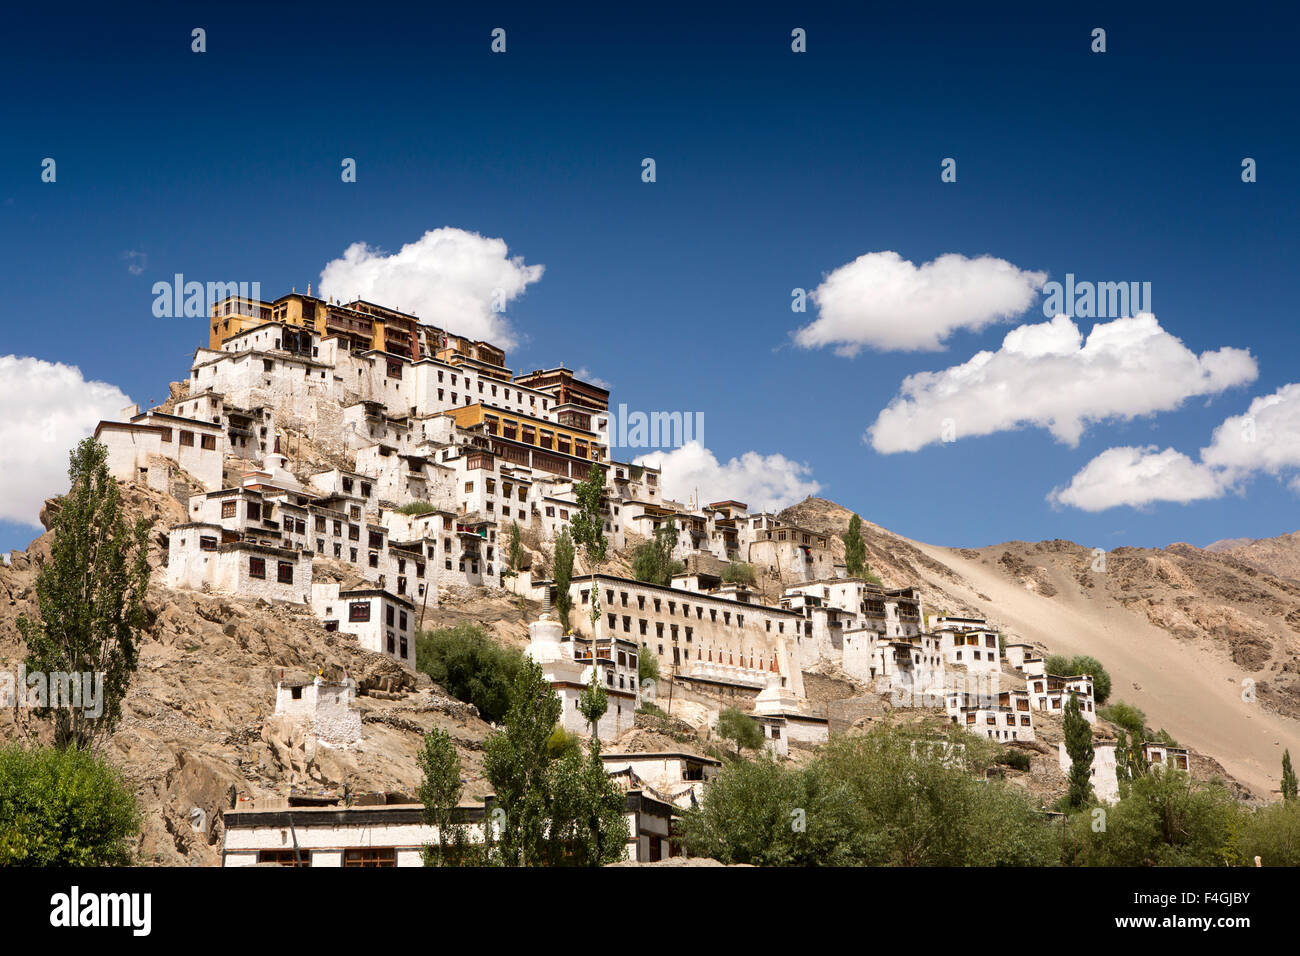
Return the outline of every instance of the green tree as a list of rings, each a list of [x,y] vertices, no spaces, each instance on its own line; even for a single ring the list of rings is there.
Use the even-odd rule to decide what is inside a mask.
[[[598,667],[596,663],[596,656],[593,651],[593,659],[589,681],[587,687],[579,694],[578,708],[591,728],[592,738],[598,738],[598,724],[608,710],[608,694],[599,679]]]
[[[30,750],[16,744],[0,748],[0,866],[124,866],[133,863],[132,841],[139,832],[140,817],[134,796],[115,769],[86,749],[41,747]]]
[[[1086,674],[1092,676],[1095,701],[1099,704],[1103,704],[1109,699],[1112,688],[1112,680],[1104,666],[1094,657],[1087,655],[1078,655],[1073,658],[1071,664],[1071,675]]]
[[[1238,843],[1238,858],[1247,865],[1252,865],[1257,856],[1262,866],[1278,866],[1293,867],[1300,866],[1300,800],[1286,799],[1278,802],[1243,812]]]
[[[504,646],[491,639],[482,626],[468,621],[463,621],[452,627],[419,633],[416,643],[417,669],[423,672],[455,698],[473,704],[485,721],[500,722],[509,708],[511,690],[522,656],[519,651]]]
[[[639,545],[633,555],[633,575],[638,580],[661,586],[668,586],[673,575],[680,573],[684,568],[683,563],[672,558],[672,553],[677,541],[677,530],[674,518],[670,518],[656,530],[652,539]]]
[[[638,656],[638,683],[643,684],[647,681],[658,681],[660,677],[660,671],[658,658],[651,650],[648,644],[642,642]]]
[[[1083,807],[1092,798],[1091,769],[1094,753],[1091,724],[1080,714],[1077,698],[1071,693],[1065,707],[1063,725],[1066,751],[1072,761],[1068,776],[1068,786],[1067,801],[1070,806],[1077,809]]]
[[[605,499],[604,469],[593,463],[586,478],[574,486],[574,494],[578,508],[573,514],[570,524],[574,544],[583,548],[586,559],[592,567],[599,566],[606,558],[607,542],[603,532],[604,520],[601,512]]]
[[[508,569],[512,572],[518,574],[524,558],[524,552],[521,540],[521,531],[517,522],[511,522],[508,551]]]
[[[567,731],[562,726],[557,725],[548,739],[547,746],[548,757],[553,760],[561,757],[570,752],[576,752],[581,754],[581,742],[578,736]]]
[[[80,683],[85,676],[102,677],[102,707],[47,706],[34,711],[38,717],[53,717],[55,746],[85,748],[114,729],[121,713],[121,703],[137,665],[137,643],[146,621],[144,599],[150,577],[147,538],[150,523],[144,516],[129,525],[122,511],[119,486],[107,470],[107,448],[91,437],[80,442],[70,455],[70,490],[60,501],[54,520],[50,556],[38,574],[36,588],[41,620],[20,616],[17,623],[27,646],[26,668],[30,672],[65,673]]]
[[[560,533],[556,540],[554,551],[554,565],[553,578],[556,591],[554,605],[558,619],[567,635],[570,626],[569,617],[572,606],[572,597],[570,591],[574,561],[574,543],[566,527]]]
[[[763,746],[764,740],[762,728],[758,721],[736,708],[728,707],[720,712],[717,725],[719,736],[732,742],[738,758],[744,749],[758,750]]]
[[[1071,814],[1062,832],[1062,862],[1088,866],[1213,866],[1234,865],[1241,861],[1242,834],[1248,823],[1245,810],[1227,789],[1217,782],[1197,783],[1185,772],[1170,767],[1136,778],[1118,802],[1106,811],[1104,828],[1095,826],[1092,812]]]
[[[584,757],[579,750],[567,752],[552,763],[550,775],[549,829],[545,860],[551,865],[602,866],[625,858],[628,836],[624,794],[605,771],[600,755],[599,739],[593,737],[589,753]]]
[[[757,576],[753,565],[745,562],[731,561],[722,572],[722,580],[727,583],[751,587],[755,587],[757,583]]]
[[[863,577],[867,571],[865,542],[861,533],[862,522],[860,516],[854,514],[849,523],[848,529],[842,537],[845,545],[845,558],[847,574],[852,578]]]
[[[1297,777],[1293,769],[1288,748],[1284,753],[1282,760],[1281,790],[1284,801],[1294,801],[1297,797]]]
[[[538,664],[528,658],[523,658],[511,689],[510,705],[504,719],[504,729],[489,736],[484,746],[484,771],[494,789],[497,804],[505,815],[499,830],[494,833],[495,850],[500,861],[511,866],[538,865],[547,857],[546,838],[550,796],[548,743],[561,714],[561,704]]]
[[[628,833],[624,816],[624,796],[604,770],[597,738],[586,756],[576,744],[556,737],[561,709],[560,702],[536,662],[525,660],[513,685],[511,706],[502,730],[489,737],[485,745],[484,768],[502,812],[501,824],[494,832],[490,860],[508,865],[602,865],[620,859],[625,853]]]
[[[1053,829],[1024,792],[999,780],[984,780],[984,771],[996,755],[996,746],[959,730],[916,731],[881,726],[861,736],[833,736],[803,768],[788,768],[768,758],[729,762],[704,793],[699,807],[683,815],[687,850],[732,864],[851,866],[1040,866],[1056,861],[1058,850]]]
[[[460,862],[455,851],[466,843],[462,825],[456,819],[457,808],[463,792],[460,758],[449,735],[438,727],[424,736],[423,746],[417,758],[423,775],[419,791],[419,797],[424,806],[425,822],[437,829],[436,844],[424,847],[423,858],[426,866],[441,866]]]
[[[1069,656],[1057,654],[1053,654],[1046,657],[1045,666],[1047,673],[1060,676],[1091,675],[1093,682],[1094,698],[1098,704],[1105,703],[1109,698],[1112,688],[1112,680],[1105,668],[1096,658],[1088,655]]]

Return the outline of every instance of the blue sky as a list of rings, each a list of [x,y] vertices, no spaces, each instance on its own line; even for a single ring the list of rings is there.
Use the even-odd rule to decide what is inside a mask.
[[[0,240],[5,288],[0,353],[67,363],[144,403],[161,400],[206,338],[203,320],[154,318],[152,284],[179,272],[192,279],[259,281],[266,298],[319,282],[322,268],[357,241],[392,252],[441,226],[497,237],[544,273],[507,311],[520,343],[506,359],[517,371],[563,363],[592,370],[631,408],[704,411],[706,445],[721,462],[751,451],[806,464],[802,477],[870,520],[922,541],[965,546],[1060,537],[1099,547],[1269,536],[1300,528],[1289,467],[1235,473],[1230,490],[1189,503],[1161,500],[1090,511],[1046,499],[1113,446],[1171,448],[1194,459],[1220,423],[1300,376],[1294,286],[1298,225],[1294,22],[1262,9],[1234,18],[1176,8],[1135,18],[1120,7],[1047,10],[1006,6],[998,15],[931,6],[916,13],[798,4],[707,11],[702,4],[550,14],[504,6],[460,12],[319,4],[289,12],[219,4],[17,20],[7,57],[0,163]],[[1159,327],[1198,355],[1228,347],[1250,351],[1259,368],[1253,382],[1183,399],[1172,411],[1090,423],[1074,448],[1034,425],[883,455],[862,437],[908,375],[959,366],[1021,324],[1046,322],[1038,295],[1023,313],[978,330],[956,329],[939,352],[864,349],[852,358],[794,344],[791,334],[817,317],[791,313],[791,295],[865,254],[887,251],[919,265],[946,254],[993,257],[1051,278],[1149,282]],[[26,545],[32,529],[0,521],[0,550]],[[507,53],[490,53],[490,30],[507,29]],[[791,53],[791,29],[807,30],[808,53]],[[342,158],[357,159],[357,183],[340,182]],[[957,159],[957,183],[940,182],[942,158]],[[207,30],[207,53],[191,53],[191,28]],[[1107,52],[1090,53],[1092,28],[1107,29]],[[1241,182],[1242,157],[1257,159],[1258,182]],[[40,182],[42,158],[57,159],[57,182]],[[641,182],[642,158],[655,158],[657,182]]]

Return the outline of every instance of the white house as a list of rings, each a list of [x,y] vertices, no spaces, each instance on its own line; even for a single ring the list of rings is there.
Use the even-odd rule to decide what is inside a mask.
[[[338,582],[316,584],[312,589],[312,605],[314,613],[323,621],[327,629],[355,635],[362,648],[393,657],[413,670],[416,663],[415,637],[416,617],[414,603],[384,589],[364,589],[340,590]]]

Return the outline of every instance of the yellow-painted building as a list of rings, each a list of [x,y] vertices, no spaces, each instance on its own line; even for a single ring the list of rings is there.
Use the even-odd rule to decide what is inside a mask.
[[[458,427],[468,429],[483,425],[487,434],[534,447],[541,450],[592,461],[602,461],[602,448],[595,433],[561,425],[542,419],[507,411],[494,406],[477,403],[449,410],[444,413],[454,419]]]
[[[219,350],[227,340],[252,328],[271,322],[311,331],[322,337],[336,336],[346,341],[349,347],[358,351],[378,350],[413,361],[423,358],[420,337],[420,324],[414,316],[360,300],[344,305],[325,301],[310,295],[292,293],[267,303],[229,297],[213,307],[210,325],[210,348]]]

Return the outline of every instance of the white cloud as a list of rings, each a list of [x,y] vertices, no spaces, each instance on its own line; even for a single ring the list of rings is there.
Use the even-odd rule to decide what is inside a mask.
[[[667,452],[656,452],[638,457],[635,463],[662,469],[663,494],[668,498],[684,502],[697,496],[700,503],[731,499],[745,502],[754,510],[775,510],[786,507],[820,491],[821,485],[812,479],[810,466],[793,461],[779,454],[763,455],[752,450],[721,465],[712,452],[695,440]]]
[[[582,381],[595,386],[608,390],[613,390],[612,384],[606,380],[593,374],[584,366],[574,372],[575,376]]]
[[[117,387],[102,382],[86,381],[77,367],[47,362],[34,357],[0,356],[0,518],[39,528],[38,515],[45,499],[67,491],[67,455],[76,442],[91,434],[99,420],[116,420],[122,408],[130,404],[130,399]]]
[[[1114,447],[1102,452],[1077,473],[1066,488],[1053,490],[1048,497],[1049,501],[1095,512],[1123,505],[1141,507],[1156,500],[1186,502],[1218,497],[1223,493],[1223,486],[1214,471],[1171,448],[1160,451],[1153,445],[1145,447]]]
[[[508,349],[518,345],[514,330],[501,310],[542,277],[544,265],[524,265],[522,256],[509,256],[506,242],[449,226],[429,231],[391,256],[360,241],[349,246],[340,258],[327,263],[320,276],[320,295],[347,301],[360,298],[415,314],[424,322]]]
[[[1077,326],[1063,314],[1046,323],[1020,326],[1007,334],[999,351],[980,351],[967,362],[940,371],[916,373],[904,379],[898,395],[879,414],[866,435],[874,449],[883,453],[913,451],[942,440],[986,435],[1027,426],[1044,427],[1059,441],[1074,447],[1089,423],[1127,419],[1174,409],[1189,397],[1211,395],[1253,381],[1258,375],[1255,359],[1245,350],[1227,347],[1197,355],[1163,329],[1153,315],[1145,313],[1095,325],[1085,342]]]
[[[1093,512],[1124,505],[1139,507],[1160,501],[1184,502],[1217,498],[1241,487],[1246,480],[1260,473],[1288,479],[1290,487],[1300,493],[1300,384],[1293,383],[1253,400],[1245,414],[1229,417],[1215,429],[1209,446],[1201,450],[1199,462],[1171,448],[1156,453],[1155,447],[1107,449],[1087,464],[1064,489],[1054,489],[1048,500]]]
[[[948,253],[918,267],[891,250],[866,254],[828,274],[810,297],[818,308],[818,319],[794,333],[796,344],[807,349],[834,345],[838,355],[854,356],[865,346],[885,350],[941,350],[948,336],[959,328],[976,331],[1026,311],[1047,279],[1046,273],[1025,271],[1004,260],[988,256],[969,259],[959,254]]]

